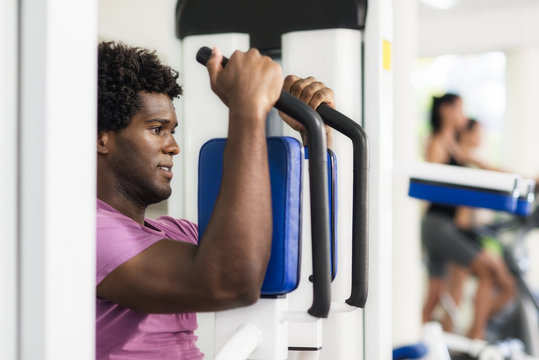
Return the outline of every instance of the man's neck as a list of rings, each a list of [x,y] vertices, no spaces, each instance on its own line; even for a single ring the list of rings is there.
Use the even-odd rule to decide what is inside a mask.
[[[98,191],[98,199],[102,200],[115,209],[119,212],[132,219],[138,223],[144,225],[144,220],[146,207],[138,205],[133,201],[127,198],[121,194],[117,193],[113,196],[108,196],[105,194],[103,194]]]

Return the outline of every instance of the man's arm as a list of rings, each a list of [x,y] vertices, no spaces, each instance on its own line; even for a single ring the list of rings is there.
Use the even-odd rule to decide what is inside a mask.
[[[113,270],[97,287],[98,296],[138,311],[152,313],[170,313],[200,311],[213,311],[251,304],[258,299],[270,254],[272,225],[271,198],[265,131],[266,115],[279,97],[283,83],[280,67],[269,58],[261,56],[255,49],[245,53],[236,52],[232,55],[226,68],[220,68],[221,55],[215,50],[207,65],[213,90],[229,107],[229,133],[224,155],[224,165],[222,185],[213,214],[199,247],[165,238]]]

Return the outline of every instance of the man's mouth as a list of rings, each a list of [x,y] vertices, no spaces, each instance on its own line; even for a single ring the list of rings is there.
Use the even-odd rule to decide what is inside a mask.
[[[163,171],[163,173],[162,173],[166,178],[171,179],[172,179],[173,175],[172,170],[173,165],[171,164],[164,164],[156,166],[158,169]]]

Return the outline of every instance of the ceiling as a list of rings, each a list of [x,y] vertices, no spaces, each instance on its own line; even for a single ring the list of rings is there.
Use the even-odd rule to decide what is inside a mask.
[[[419,7],[420,13],[459,12],[471,12],[488,10],[512,8],[532,5],[539,4],[539,0],[457,0],[456,4],[453,8],[446,10],[435,9],[426,5],[420,1],[420,5]]]
[[[491,51],[508,51],[512,49],[530,46],[539,47],[539,0],[457,0],[457,5],[447,10],[442,10],[430,7],[419,1],[418,12],[418,19],[419,51],[422,56],[427,56],[451,53],[475,53]]]

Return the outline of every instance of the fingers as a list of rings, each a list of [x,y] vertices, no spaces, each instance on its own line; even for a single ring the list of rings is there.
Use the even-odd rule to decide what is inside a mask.
[[[288,91],[293,95],[299,99],[304,89],[313,83],[317,81],[316,80],[315,78],[311,76],[308,77],[303,79],[293,75],[287,76],[287,80],[290,76],[294,81],[290,83]]]
[[[308,87],[302,92],[300,99],[304,101],[309,104],[312,108],[317,109],[320,104],[325,103],[331,107],[335,107],[334,102],[334,97],[333,90],[326,87],[323,83],[315,83]]]
[[[283,89],[291,93],[291,88],[294,83],[302,79],[297,76],[293,75],[288,75],[285,79],[283,85]]]
[[[283,88],[291,94],[307,104],[314,109],[316,109],[323,103],[324,103],[331,107],[335,108],[334,94],[333,90],[329,88],[323,83],[311,76],[303,79],[294,75],[289,75],[284,79]],[[303,125],[288,116],[281,115],[284,121],[296,130],[300,131],[305,145],[307,144],[307,140]],[[329,126],[325,126],[328,147],[331,147],[332,141],[332,134]]]
[[[321,104],[324,103],[331,107],[335,107],[333,90],[327,87],[324,83],[317,81],[314,77],[300,78],[294,75],[288,75],[284,81],[284,89],[310,106],[315,109]]]

